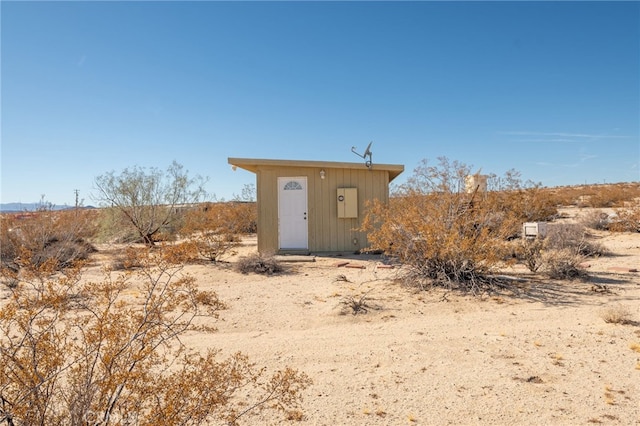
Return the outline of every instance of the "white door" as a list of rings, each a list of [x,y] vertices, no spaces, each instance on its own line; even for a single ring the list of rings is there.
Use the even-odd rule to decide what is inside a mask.
[[[307,195],[307,181],[306,177],[278,177],[278,205],[279,245],[280,249],[308,249],[308,244]]]

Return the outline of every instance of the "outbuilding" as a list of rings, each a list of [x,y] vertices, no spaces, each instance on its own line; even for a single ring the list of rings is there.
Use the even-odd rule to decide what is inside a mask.
[[[258,251],[284,254],[289,253],[354,252],[366,248],[368,244],[366,234],[359,230],[364,217],[367,201],[377,200],[389,202],[389,183],[404,171],[404,165],[339,162],[237,158],[228,158],[228,163],[235,167],[256,173],[256,181],[258,216]]]

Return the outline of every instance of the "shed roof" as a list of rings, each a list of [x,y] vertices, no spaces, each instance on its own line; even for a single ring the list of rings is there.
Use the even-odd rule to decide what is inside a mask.
[[[241,158],[228,158],[228,163],[230,164],[255,173],[260,166],[293,167],[325,168],[346,169],[362,169],[366,170],[367,166],[363,163],[342,162],[319,161],[297,160],[260,159]],[[404,171],[404,165],[388,164],[382,164],[374,163],[371,169],[378,170],[389,171],[389,181],[391,181]]]

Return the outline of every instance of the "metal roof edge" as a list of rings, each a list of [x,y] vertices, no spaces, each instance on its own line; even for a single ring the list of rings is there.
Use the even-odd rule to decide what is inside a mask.
[[[365,163],[323,161],[301,160],[258,159],[254,158],[238,158],[228,157],[228,164],[238,167],[251,172],[257,172],[258,166],[273,166],[296,167],[333,168],[367,169]],[[372,169],[384,170],[390,172],[390,181],[392,180],[404,171],[404,165],[394,164],[389,164],[373,163]]]

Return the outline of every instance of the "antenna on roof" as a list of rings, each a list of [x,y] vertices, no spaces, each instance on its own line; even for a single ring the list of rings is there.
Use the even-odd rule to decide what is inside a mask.
[[[367,147],[365,151],[362,155],[357,152],[355,146],[352,146],[351,151],[360,157],[364,159],[365,159],[365,164],[368,169],[371,170],[372,164],[372,153],[370,149],[372,144],[372,142],[370,142]]]

